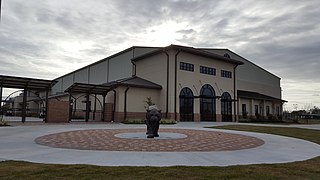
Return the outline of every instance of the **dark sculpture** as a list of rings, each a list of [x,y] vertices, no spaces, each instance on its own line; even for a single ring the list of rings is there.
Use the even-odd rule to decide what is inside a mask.
[[[147,133],[147,138],[150,138],[159,137],[159,136],[158,132],[161,118],[161,110],[158,110],[156,107],[150,106],[147,111],[146,116]]]

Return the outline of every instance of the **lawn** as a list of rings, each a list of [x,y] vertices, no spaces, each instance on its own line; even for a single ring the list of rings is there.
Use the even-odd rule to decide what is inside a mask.
[[[282,164],[274,164],[246,165],[223,167],[188,167],[184,166],[172,167],[107,167],[88,165],[55,165],[13,161],[0,162],[0,179],[186,179],[184,180],[193,179],[291,179],[320,179],[320,156],[309,160],[298,162]],[[214,128],[259,132],[294,137],[311,141],[320,144],[320,131],[295,128],[288,128],[235,125],[216,127]]]

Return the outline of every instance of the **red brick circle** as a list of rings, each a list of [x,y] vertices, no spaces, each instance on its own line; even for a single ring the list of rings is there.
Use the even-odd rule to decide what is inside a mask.
[[[35,142],[39,144],[51,147],[62,148],[86,150],[117,151],[128,151],[173,152],[216,151],[229,151],[253,148],[263,145],[264,141],[254,137],[229,133],[200,130],[176,129],[161,129],[159,132],[160,136],[162,132],[177,133],[188,135],[186,138],[178,139],[127,139],[115,137],[115,134],[124,133],[145,133],[145,129],[98,129],[94,130],[82,130],[65,132],[47,135],[36,138]]]

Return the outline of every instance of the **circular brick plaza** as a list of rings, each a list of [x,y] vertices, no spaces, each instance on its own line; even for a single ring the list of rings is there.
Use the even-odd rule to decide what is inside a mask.
[[[174,133],[184,135],[185,138],[169,139],[162,139],[158,138],[152,139],[129,139],[116,137],[122,133],[140,133],[145,134],[145,129],[94,129],[90,130],[85,130],[71,131],[47,135],[36,138],[35,143],[51,147],[72,149],[89,150],[112,151],[131,151],[154,152],[194,152],[217,151],[229,151],[253,148],[263,145],[265,143],[260,139],[253,137],[242,135],[212,131],[181,129],[160,129],[159,134],[163,133],[166,134]]]

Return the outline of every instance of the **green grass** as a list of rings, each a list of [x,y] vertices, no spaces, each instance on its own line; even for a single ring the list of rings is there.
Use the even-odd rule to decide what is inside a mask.
[[[297,179],[320,179],[320,156],[312,159],[304,161],[282,164],[273,164],[247,165],[223,167],[187,167],[183,166],[173,167],[107,167],[88,165],[58,165],[40,164],[16,161],[8,161],[0,163],[0,179],[182,179],[186,180],[191,179],[271,179],[286,179],[290,180]],[[320,131],[295,128],[249,126],[240,125],[229,125],[231,126],[216,127],[214,128],[260,132],[281,135],[299,138],[311,141],[320,144]]]

